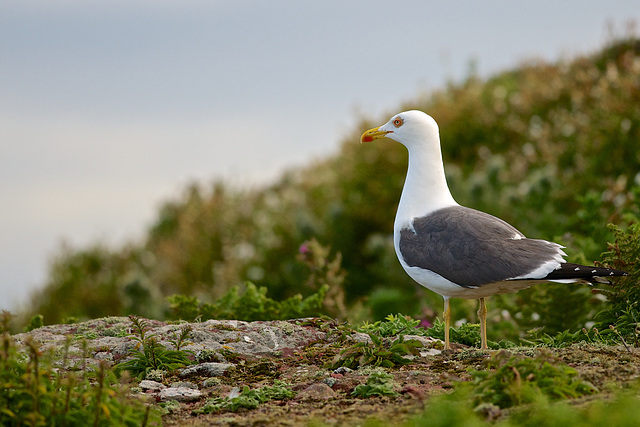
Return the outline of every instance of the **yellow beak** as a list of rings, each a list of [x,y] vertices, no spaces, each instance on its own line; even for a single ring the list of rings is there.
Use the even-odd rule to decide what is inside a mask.
[[[387,134],[393,132],[391,131],[381,131],[379,127],[377,127],[366,131],[361,137],[361,143],[368,142],[370,142],[376,139],[378,139],[385,138]]]

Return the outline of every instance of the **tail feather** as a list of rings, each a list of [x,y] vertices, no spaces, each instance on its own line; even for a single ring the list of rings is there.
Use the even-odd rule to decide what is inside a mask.
[[[619,270],[601,267],[590,266],[586,266],[578,264],[568,263],[562,263],[560,267],[543,278],[543,280],[569,280],[573,279],[582,280],[591,283],[603,283],[605,284],[612,283],[606,278],[618,276],[627,276],[626,272]]]

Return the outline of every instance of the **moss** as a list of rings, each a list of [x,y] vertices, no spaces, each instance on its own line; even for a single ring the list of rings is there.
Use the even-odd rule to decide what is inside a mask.
[[[252,361],[243,361],[236,365],[229,368],[225,373],[222,379],[224,383],[232,385],[243,384],[252,384],[260,382],[266,379],[272,379],[279,378],[281,373],[277,364],[273,360],[265,359],[267,360]]]
[[[275,324],[276,329],[277,328],[287,335],[291,335],[295,330],[294,326],[290,323],[285,321],[280,321]]]

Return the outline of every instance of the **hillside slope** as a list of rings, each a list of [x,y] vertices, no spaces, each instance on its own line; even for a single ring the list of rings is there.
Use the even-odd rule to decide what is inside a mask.
[[[275,185],[253,190],[237,189],[221,183],[191,185],[182,195],[162,207],[144,242],[135,242],[120,248],[108,248],[99,244],[82,248],[62,248],[52,261],[48,281],[35,295],[27,314],[42,313],[46,323],[57,323],[68,317],[89,318],[133,313],[162,319],[168,308],[166,296],[174,294],[197,295],[206,300],[214,299],[247,280],[268,288],[271,298],[280,299],[300,293],[307,295],[317,290],[307,279],[313,271],[300,259],[299,248],[312,237],[332,250],[330,259],[340,252],[345,273],[344,296],[349,312],[328,312],[333,315],[377,318],[394,311],[433,317],[440,308],[440,298],[415,286],[395,261],[391,239],[393,218],[406,170],[406,153],[401,145],[383,142],[361,146],[357,139],[363,130],[388,118],[366,119],[345,138],[338,154],[284,175]],[[575,261],[594,262],[606,247],[608,222],[623,223],[625,214],[638,215],[640,190],[640,40],[619,40],[592,55],[555,63],[531,62],[484,80],[473,76],[393,109],[390,113],[418,107],[432,115],[440,125],[444,158],[452,192],[459,203],[498,215],[533,237],[558,239],[568,247]],[[461,304],[453,309],[471,316],[472,306]],[[360,303],[367,297],[366,310]]]

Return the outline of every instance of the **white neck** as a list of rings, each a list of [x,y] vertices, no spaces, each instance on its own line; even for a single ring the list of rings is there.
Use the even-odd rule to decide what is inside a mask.
[[[413,218],[422,216],[439,209],[457,204],[450,193],[446,180],[440,147],[429,144],[416,144],[408,148],[409,152],[409,161],[407,175],[398,208],[395,221],[395,229],[404,226]]]

